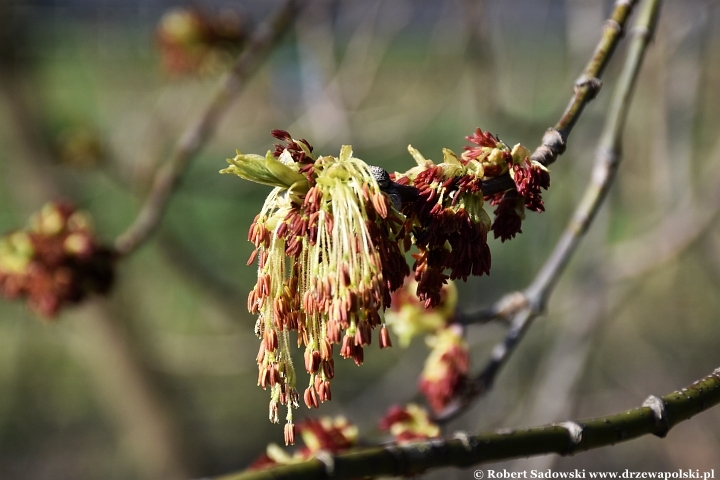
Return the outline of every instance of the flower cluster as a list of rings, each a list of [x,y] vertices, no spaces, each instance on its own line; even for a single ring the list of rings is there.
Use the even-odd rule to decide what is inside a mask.
[[[431,421],[426,410],[415,404],[409,404],[404,406],[395,406],[391,407],[386,415],[381,420],[379,426],[380,430],[390,432],[396,441],[402,443],[439,437],[440,435],[440,429],[438,425]]]
[[[305,445],[291,455],[287,453],[276,444],[268,445],[266,452],[250,465],[249,470],[255,470],[282,464],[291,464],[312,458],[320,452],[339,453],[347,450],[356,445],[358,441],[358,427],[350,423],[343,417],[332,418],[328,417],[322,417],[318,419],[311,418],[298,422],[296,429]]]
[[[491,261],[487,238],[490,229],[504,241],[519,232],[525,208],[542,211],[541,189],[549,187],[549,175],[544,166],[530,160],[530,152],[519,144],[511,149],[492,134],[478,130],[467,138],[471,143],[460,156],[445,148],[443,162],[437,164],[408,147],[418,166],[392,175],[353,156],[350,146],[343,146],[338,157],[317,155],[307,140],[292,138],[288,132],[274,129],[273,136],[281,141],[264,156],[238,153],[223,172],[274,187],[251,226],[248,238],[255,247],[248,264],[258,261],[258,280],[248,299],[248,311],[257,315],[256,332],[261,341],[257,359],[260,386],[271,389],[270,420],[278,423],[278,406],[287,405],[286,444],[294,439],[293,410],[301,401],[290,351],[290,332],[297,331],[297,344],[304,347],[304,365],[310,377],[302,398],[310,409],[331,398],[330,381],[334,376],[334,345],[339,345],[340,355],[363,364],[365,346],[371,343],[372,330],[378,327],[380,348],[390,347],[390,337],[381,317],[392,302],[391,293],[399,289],[410,270],[403,254],[415,243],[414,270],[416,301],[401,293],[391,317],[403,345],[417,332],[434,333],[429,341],[432,351],[419,386],[434,410],[442,410],[464,385],[468,369],[468,354],[459,329],[451,325],[457,295],[452,287],[443,288],[450,279],[466,279],[471,275],[489,274]],[[483,183],[501,175],[510,175],[516,188],[490,196],[483,195]],[[494,223],[484,209],[485,200],[497,206]]]
[[[467,344],[464,340],[462,326],[454,322],[457,302],[457,289],[452,281],[444,285],[440,293],[441,301],[436,307],[426,309],[414,294],[417,283],[409,279],[403,287],[394,293],[392,307],[386,314],[386,321],[388,325],[399,338],[401,346],[407,346],[413,336],[424,334],[426,343],[431,350],[419,380],[419,389],[434,412],[440,413],[460,394],[466,385],[469,371],[469,353]]]
[[[468,346],[463,338],[462,328],[456,324],[446,328],[438,330],[436,334],[428,337],[426,341],[432,352],[426,360],[419,382],[419,389],[423,393],[434,412],[441,413],[462,390],[467,382],[469,370],[469,355]]]
[[[472,136],[465,137],[475,145],[467,146],[460,157],[445,148],[443,163],[436,164],[425,158],[410,145],[409,150],[418,165],[404,173],[396,173],[394,178],[399,184],[414,186],[418,192],[416,199],[403,205],[403,213],[407,216],[406,227],[418,249],[413,267],[418,284],[417,294],[426,307],[436,306],[440,301],[440,288],[449,279],[467,279],[469,275],[489,274],[492,260],[486,238],[489,230],[504,241],[519,233],[525,207],[538,211],[544,210],[540,189],[549,187],[549,172],[540,164],[530,160],[530,152],[519,143],[511,149],[492,134],[477,129]],[[487,197],[483,195],[483,181],[509,173],[517,188]],[[485,200],[498,207],[495,212],[495,222],[491,221],[483,206]]]
[[[398,338],[402,347],[407,347],[413,337],[419,335],[432,334],[448,326],[455,316],[455,310],[457,305],[458,293],[454,282],[450,281],[441,287],[440,294],[441,302],[433,308],[426,308],[416,295],[417,282],[408,276],[403,287],[392,294],[392,303],[390,308],[386,313],[385,319],[388,326]]]
[[[105,293],[110,289],[113,279],[113,256],[111,250],[98,242],[93,233],[87,215],[77,211],[70,203],[48,203],[31,218],[29,229],[10,232],[0,238],[0,292],[7,298],[27,297],[30,308],[41,315],[48,318],[55,316],[64,304],[81,302],[89,293]]]
[[[163,69],[171,74],[178,75],[197,73],[203,74],[219,70],[230,63],[234,53],[244,41],[245,33],[241,19],[233,12],[226,12],[214,18],[195,9],[177,8],[169,11],[163,15],[157,29],[157,39],[161,52]]]
[[[297,345],[305,345],[304,362],[311,379],[302,397],[307,407],[318,407],[319,403],[331,399],[330,381],[334,376],[334,345],[340,345],[340,356],[354,360],[358,365],[363,362],[365,346],[371,344],[372,330],[380,326],[379,342],[381,348],[390,346],[389,335],[380,315],[391,302],[390,293],[401,286],[409,270],[400,247],[404,217],[393,206],[381,190],[369,166],[352,155],[351,147],[343,145],[339,157],[316,156],[307,141],[292,139],[287,132],[276,130],[272,135],[286,143],[265,156],[238,154],[222,172],[236,174],[243,178],[275,187],[249,229],[249,239],[256,247],[248,263],[258,261],[258,280],[248,299],[248,309],[258,316],[255,330],[261,341],[257,359],[260,386],[271,389],[270,420],[278,423],[278,405],[288,405],[285,441],[291,444],[295,435],[291,412],[299,403],[296,374],[291,360],[290,331],[297,331]]]
[[[494,135],[478,129],[472,135],[465,138],[475,146],[466,146],[462,158],[477,160],[485,158],[492,166],[486,169],[486,174],[490,177],[508,173],[514,182],[515,188],[486,197],[492,206],[498,206],[494,213],[495,218],[492,227],[495,238],[499,238],[503,241],[513,238],[517,233],[521,233],[521,223],[525,216],[523,212],[525,208],[538,212],[545,211],[540,189],[548,189],[550,184],[549,170],[538,162],[531,160],[531,152],[518,143],[510,152]],[[494,153],[499,147],[501,151],[500,158]]]
[[[426,159],[414,148],[408,147],[418,165],[401,175],[396,173],[395,180],[399,183],[414,186],[418,191],[417,199],[402,208],[407,217],[406,229],[411,235],[418,250],[413,267],[418,284],[417,294],[426,307],[435,307],[440,301],[440,290],[449,278],[466,280],[469,275],[488,274],[490,269],[490,252],[487,242],[487,233],[491,225],[490,218],[483,209],[482,182],[484,175],[484,165],[477,161],[467,161],[457,157],[452,151],[444,149],[444,162],[438,164]]]

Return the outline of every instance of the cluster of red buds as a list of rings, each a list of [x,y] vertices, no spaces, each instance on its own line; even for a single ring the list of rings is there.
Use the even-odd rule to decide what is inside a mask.
[[[100,244],[94,235],[88,217],[66,202],[48,203],[31,218],[29,228],[8,233],[0,238],[0,291],[7,299],[26,297],[31,309],[48,319],[55,316],[63,305],[80,302],[91,293],[105,293],[110,289],[113,279],[113,255],[110,249]]]
[[[298,422],[296,429],[305,445],[290,455],[276,444],[271,444],[267,447],[266,452],[257,459],[250,465],[249,470],[255,470],[278,465],[295,463],[312,458],[322,451],[333,454],[345,451],[357,445],[358,441],[358,427],[350,423],[343,417],[322,417],[318,419],[309,418]]]
[[[415,404],[408,404],[404,406],[394,406],[390,408],[388,412],[380,421],[379,425],[380,431],[388,431],[398,443],[403,443],[439,437],[441,432],[439,426],[431,420],[426,410]]]
[[[227,11],[214,17],[194,9],[176,8],[165,13],[159,23],[157,30],[157,39],[161,52],[161,59],[164,70],[170,74],[181,75],[194,73],[203,74],[221,70],[231,62],[234,55],[239,49],[245,38],[245,31],[241,19],[235,12]]]
[[[334,376],[334,345],[340,345],[340,356],[353,359],[358,366],[363,362],[365,346],[371,343],[373,329],[379,327],[379,348],[390,347],[390,339],[381,315],[390,304],[392,292],[401,286],[409,270],[401,248],[404,219],[381,190],[372,168],[361,160],[353,157],[351,147],[343,146],[339,156],[317,156],[307,141],[293,139],[287,132],[276,130],[272,135],[286,143],[263,156],[239,153],[221,173],[232,173],[251,181],[275,187],[249,229],[249,239],[256,247],[248,263],[258,261],[258,280],[248,299],[248,309],[257,316],[256,331],[261,341],[257,359],[260,386],[271,389],[270,420],[278,423],[278,405],[288,405],[285,441],[292,444],[294,436],[292,412],[299,404],[296,374],[291,360],[290,331],[297,331],[297,344],[305,346],[305,368],[311,378],[302,398],[308,407],[318,407],[319,403],[331,399],[330,381]]]
[[[440,301],[441,286],[450,278],[466,280],[468,276],[490,274],[491,256],[487,241],[488,231],[493,230],[496,238],[508,239],[519,233],[525,207],[538,211],[544,209],[540,189],[549,187],[549,172],[540,164],[530,160],[531,153],[519,143],[511,149],[490,133],[477,129],[473,135],[466,137],[475,146],[467,146],[460,157],[445,148],[443,162],[438,164],[425,158],[410,145],[409,150],[418,165],[404,173],[395,173],[394,180],[403,185],[415,186],[418,194],[414,201],[404,204],[402,211],[407,216],[406,229],[418,249],[413,267],[418,284],[417,294],[427,307],[436,306]],[[508,173],[513,178],[516,188],[487,197],[483,193],[483,182]],[[492,205],[498,205],[493,223],[483,207],[484,200],[489,200]]]

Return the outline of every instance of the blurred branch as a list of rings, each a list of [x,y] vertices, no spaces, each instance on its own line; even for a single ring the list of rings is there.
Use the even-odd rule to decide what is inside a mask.
[[[172,195],[190,162],[214,133],[217,125],[225,112],[229,109],[231,102],[245,86],[249,78],[257,69],[261,62],[290,28],[302,3],[296,0],[287,0],[272,18],[258,27],[250,39],[249,43],[237,59],[231,70],[205,110],[187,129],[181,137],[170,159],[156,172],[150,193],[143,206],[134,221],[115,241],[115,248],[119,255],[130,254],[145,242],[158,227]]]
[[[640,236],[614,247],[613,258],[608,267],[608,277],[614,280],[623,280],[640,276],[658,265],[666,262],[678,256],[705,234],[717,220],[720,215],[720,206],[716,200],[708,203],[712,205],[713,209],[702,209],[698,206],[689,207],[685,204],[681,204],[656,227]],[[699,204],[705,205],[704,201]]]
[[[566,455],[614,444],[651,434],[663,437],[677,424],[720,403],[720,368],[710,375],[681,390],[662,397],[650,396],[641,407],[615,414],[582,421],[567,421],[561,423],[523,429],[494,431],[471,435],[456,432],[454,438],[420,441],[402,445],[390,445],[356,449],[347,453],[322,457],[289,465],[228,475],[217,480],[320,479],[336,480],[382,476],[414,476],[434,468],[453,466],[460,467],[491,463],[514,458],[553,453]]]
[[[205,264],[201,258],[184,244],[177,236],[164,232],[159,234],[160,250],[167,264],[177,271],[194,287],[199,289],[207,296],[211,297],[214,303],[231,318],[237,320],[238,314],[238,308],[246,305],[247,298],[235,284],[225,279],[213,268]]]
[[[630,99],[645,52],[656,26],[661,4],[660,0],[648,0],[641,13],[634,31],[634,37],[612,99],[603,132],[600,139],[591,181],[573,216],[548,259],[529,287],[522,294],[524,301],[515,292],[503,297],[494,308],[478,313],[478,321],[486,321],[488,313],[497,312],[501,316],[505,311],[510,314],[510,328],[504,340],[494,348],[489,361],[481,373],[470,382],[464,396],[437,417],[439,421],[446,421],[461,413],[478,397],[490,389],[498,372],[505,364],[534,319],[544,312],[549,297],[582,238],[595,217],[611,185],[620,161],[622,132],[630,105]],[[470,323],[474,315],[464,315],[464,323]],[[519,310],[503,307],[507,304]]]
[[[94,299],[77,308],[72,317],[67,319],[70,323],[70,329],[63,332],[69,335],[71,353],[79,359],[84,368],[88,369],[104,408],[116,425],[123,446],[131,452],[142,471],[148,478],[169,479],[185,478],[202,469],[202,458],[197,448],[202,446],[182,425],[177,407],[169,396],[158,387],[157,379],[147,367],[147,354],[139,350],[136,336],[127,331],[127,322],[117,317],[105,299]]]
[[[613,54],[616,47],[623,35],[625,26],[638,0],[616,0],[615,7],[611,16],[606,22],[602,37],[585,69],[574,85],[574,94],[565,111],[556,125],[544,134],[541,145],[533,152],[531,159],[546,165],[550,165],[565,151],[567,139],[587,104],[596,97],[602,86],[600,78]],[[491,195],[514,187],[514,183],[508,174],[488,181],[483,184],[483,195]]]

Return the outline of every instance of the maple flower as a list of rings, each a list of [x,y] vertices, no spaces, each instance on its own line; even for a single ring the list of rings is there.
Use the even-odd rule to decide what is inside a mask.
[[[458,158],[452,151],[445,149],[443,162],[438,164],[426,159],[415,149],[409,146],[409,150],[418,165],[404,173],[394,175],[398,183],[412,185],[418,189],[418,199],[402,208],[407,218],[406,227],[419,251],[413,255],[415,261],[413,268],[418,285],[417,294],[426,307],[433,307],[439,304],[441,287],[450,279],[467,279],[469,275],[489,274],[491,262],[490,252],[487,242],[487,233],[491,226],[490,218],[483,208],[482,181],[485,175],[485,165],[474,157]]]
[[[486,242],[487,230],[493,230],[495,238],[505,241],[520,233],[525,208],[539,212],[545,210],[540,190],[549,188],[550,177],[547,168],[538,162],[531,160],[531,152],[519,143],[510,148],[496,136],[479,128],[465,138],[473,145],[465,146],[459,159],[451,150],[444,150],[444,162],[438,165],[426,160],[414,148],[408,147],[419,165],[403,174],[395,174],[399,182],[413,185],[419,189],[418,200],[402,209],[411,223],[408,228],[419,250],[413,269],[419,283],[418,295],[429,306],[437,305],[439,287],[450,278],[467,279],[468,275],[488,274],[491,262]],[[512,178],[515,188],[484,196],[482,190],[484,182],[506,174]],[[495,220],[490,224],[489,217],[475,205],[475,217],[467,208],[457,207],[463,200],[468,203],[479,197],[498,207],[494,212]]]
[[[395,406],[391,407],[385,416],[380,420],[379,427],[381,431],[389,431],[397,442],[404,443],[420,440],[439,437],[441,432],[439,426],[432,421],[425,409],[416,404],[408,404],[404,406]]]
[[[260,386],[271,389],[270,421],[278,422],[278,405],[287,405],[286,443],[291,444],[294,437],[292,411],[299,403],[296,373],[291,359],[290,332],[297,331],[297,346],[305,345],[304,364],[310,378],[302,398],[307,406],[317,408],[320,403],[331,399],[330,381],[334,376],[334,345],[340,345],[340,356],[353,359],[358,366],[363,362],[365,346],[371,343],[372,330],[380,326],[380,346],[389,346],[389,339],[381,315],[391,302],[391,292],[400,287],[409,270],[400,247],[404,219],[381,190],[368,164],[353,156],[351,147],[343,146],[339,156],[316,156],[308,141],[292,139],[286,131],[274,130],[272,135],[286,143],[263,156],[239,153],[221,173],[231,173],[252,181],[274,187],[251,226],[248,238],[256,247],[248,263],[258,260],[258,280],[248,299],[248,310],[257,315],[256,332],[261,341],[257,358]]]
[[[47,203],[40,211],[33,215],[27,229],[14,231],[0,237],[0,292],[7,298],[26,298],[31,309],[45,318],[53,318],[65,304],[79,303],[92,293],[107,293],[113,282],[113,255],[111,250],[96,239],[90,225],[89,217],[67,202]]]
[[[407,347],[414,336],[424,334],[433,333],[447,326],[454,319],[458,296],[454,282],[450,281],[442,287],[440,294],[442,300],[435,308],[426,308],[416,295],[417,283],[412,277],[408,277],[403,287],[392,294],[392,304],[385,316],[386,323],[399,338],[401,346]]]
[[[465,385],[468,377],[469,367],[469,356],[468,347],[462,336],[462,328],[455,324],[439,331],[434,335],[427,338],[427,344],[431,349],[431,353],[426,360],[419,382],[419,389],[425,396],[428,402],[435,413],[441,413]]]
[[[513,149],[512,154],[513,162],[509,172],[516,186],[518,195],[524,199],[524,205],[529,209],[537,212],[544,211],[544,206],[541,194],[541,189],[548,189],[550,182],[549,172],[546,167],[536,161],[530,160],[530,152],[524,147],[518,145]]]
[[[502,242],[514,238],[517,233],[521,233],[522,222],[525,218],[524,207],[525,202],[523,197],[519,197],[516,190],[509,190],[490,197],[490,206],[498,206],[494,212],[495,217],[491,228],[492,228],[495,238],[500,238]]]
[[[156,36],[161,53],[162,66],[167,73],[174,75],[197,73],[203,74],[221,70],[231,62],[235,52],[244,40],[245,34],[241,18],[233,12],[225,11],[220,15],[212,16],[192,8],[173,8],[164,13],[158,24]]]
[[[258,458],[249,466],[248,470],[256,470],[276,465],[296,463],[312,458],[320,452],[339,453],[349,449],[358,444],[358,429],[356,425],[352,424],[343,416],[336,417],[322,417],[318,419],[309,418],[298,422],[297,429],[304,446],[290,454],[275,443],[268,445],[265,453]]]

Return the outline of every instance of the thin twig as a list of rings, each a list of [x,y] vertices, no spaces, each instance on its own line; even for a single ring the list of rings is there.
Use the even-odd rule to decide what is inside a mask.
[[[681,390],[662,397],[650,396],[641,407],[612,415],[579,421],[571,421],[529,428],[486,432],[475,435],[457,433],[452,439],[439,439],[415,442],[403,445],[388,445],[355,449],[350,452],[308,460],[292,464],[222,476],[218,480],[324,479],[336,480],[384,476],[415,476],[432,469],[451,466],[460,467],[492,463],[508,459],[554,453],[560,455],[567,455],[629,440],[649,434],[663,437],[677,424],[720,403],[720,368],[708,376]]]
[[[543,137],[541,145],[536,148],[530,158],[547,166],[551,164],[565,151],[567,140],[571,132],[587,104],[596,97],[602,86],[601,77],[616,47],[623,35],[626,24],[638,0],[616,0],[614,9],[611,16],[606,22],[602,36],[591,58],[580,77],[576,81],[574,87],[574,94],[560,119],[554,127],[547,130]],[[491,179],[483,184],[483,195],[490,195],[513,188],[514,184],[508,174],[495,179]]]
[[[620,161],[622,133],[629,109],[631,96],[645,52],[656,26],[661,4],[660,0],[648,0],[638,19],[632,42],[615,90],[597,151],[591,181],[573,216],[548,259],[529,287],[524,291],[525,305],[511,317],[510,328],[504,340],[495,347],[487,364],[480,374],[469,383],[467,390],[460,398],[437,417],[438,421],[447,421],[464,411],[474,399],[486,392],[491,387],[498,372],[505,364],[534,319],[544,311],[549,297],[581,240],[601,206],[614,178]],[[469,320],[466,316],[465,323]]]
[[[261,62],[288,30],[296,16],[298,10],[303,2],[288,0],[269,21],[259,26],[252,36],[248,45],[242,52],[204,112],[187,129],[181,137],[171,158],[156,172],[150,193],[139,213],[133,222],[115,241],[115,248],[118,254],[125,255],[130,254],[146,241],[159,226],[172,194],[181,180],[187,166],[214,133],[220,119],[229,108],[232,101],[245,86],[248,79],[257,69]]]

